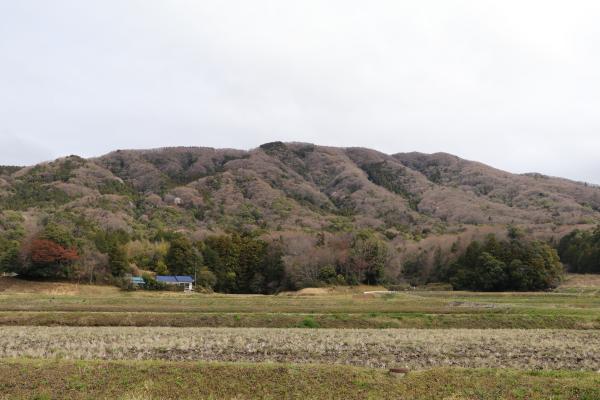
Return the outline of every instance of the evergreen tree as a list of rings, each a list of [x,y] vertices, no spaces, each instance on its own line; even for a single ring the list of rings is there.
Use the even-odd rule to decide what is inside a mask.
[[[193,275],[202,264],[202,259],[198,251],[186,237],[181,236],[173,239],[170,244],[170,247],[165,258],[165,262],[170,272],[175,275]]]
[[[272,293],[276,291],[283,285],[284,277],[284,268],[281,249],[275,244],[266,242],[249,235],[241,236],[237,234],[212,236],[205,239],[203,249],[204,262],[216,277],[215,289],[222,292],[235,293]]]
[[[383,282],[386,263],[388,262],[388,249],[386,245],[382,240],[378,238],[370,231],[362,231],[356,235],[352,245],[351,254],[352,271],[356,281],[372,285],[379,284]]]
[[[470,244],[464,253],[444,274],[455,289],[479,290],[488,291],[519,290],[543,290],[555,287],[560,283],[563,275],[563,267],[556,251],[547,244],[537,241],[526,241],[521,236],[509,235],[510,240],[500,241],[495,237],[489,236],[483,244],[476,241]]]
[[[130,270],[130,267],[125,250],[123,246],[116,244],[114,244],[108,249],[109,263],[112,275],[118,277],[122,276]]]
[[[559,243],[558,249],[561,259],[566,265],[569,271],[577,273],[600,273],[600,225],[594,231],[588,231],[576,230],[563,237]]]
[[[20,269],[21,262],[19,254],[20,246],[19,242],[15,240],[8,240],[4,238],[0,237],[0,272],[10,272],[15,271]]]

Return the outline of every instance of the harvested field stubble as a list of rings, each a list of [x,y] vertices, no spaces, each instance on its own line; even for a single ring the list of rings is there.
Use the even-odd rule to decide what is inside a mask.
[[[148,359],[262,362],[329,363],[383,368],[397,366],[419,369],[444,366],[543,369],[600,370],[600,331],[554,330],[519,330],[515,329],[497,330],[425,330],[403,329],[375,330],[337,330],[201,328],[67,327],[1,327],[0,332],[0,358],[19,357],[85,359]]]

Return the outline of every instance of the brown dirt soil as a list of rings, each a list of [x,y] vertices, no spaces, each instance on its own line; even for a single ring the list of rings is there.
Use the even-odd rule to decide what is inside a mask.
[[[356,294],[362,294],[367,291],[387,291],[386,287],[380,286],[375,286],[360,285],[356,286],[333,286],[317,288],[305,288],[298,291],[292,292],[284,292],[279,295],[292,296],[314,296],[333,295]]]
[[[328,288],[304,288],[293,294],[300,296],[325,295],[328,294],[332,292],[333,291]]]

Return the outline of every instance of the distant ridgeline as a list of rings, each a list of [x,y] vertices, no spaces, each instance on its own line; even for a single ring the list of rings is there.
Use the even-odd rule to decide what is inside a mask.
[[[57,278],[91,282],[120,283],[125,275],[196,275],[201,286],[224,292],[272,293],[280,290],[332,284],[420,284],[445,280],[457,288],[488,290],[539,290],[555,286],[562,270],[554,246],[566,266],[574,272],[598,272],[599,232],[592,229],[600,222],[600,187],[537,174],[516,175],[447,154],[398,153],[392,156],[368,149],[324,147],[311,144],[272,142],[251,151],[194,147],[183,147],[148,150],[120,150],[92,160],[71,156],[30,167],[0,167],[0,269],[34,278]]]
[[[0,165],[0,176],[5,175],[9,175],[14,173],[18,171],[24,167],[14,166],[8,166]]]

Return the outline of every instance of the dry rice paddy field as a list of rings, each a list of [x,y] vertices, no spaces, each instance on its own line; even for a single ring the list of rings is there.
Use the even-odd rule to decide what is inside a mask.
[[[510,368],[583,370],[600,371],[600,336],[597,331],[541,330],[474,330],[462,329],[440,330],[416,329],[358,330],[346,329],[209,328],[65,327],[5,327],[0,330],[0,358],[30,358],[92,360],[125,360],[129,359],[146,360],[293,363],[342,364],[364,367],[382,368],[405,367],[411,370],[455,366],[466,368]]]
[[[369,288],[332,288],[268,296],[213,295],[169,293],[123,292],[108,287],[26,282],[0,277],[0,399],[180,399],[184,398],[233,399],[267,398],[342,399],[600,399],[600,281],[578,275],[556,291],[545,293],[482,293],[415,291],[390,294],[364,294]],[[406,368],[410,371],[405,377],[388,373],[389,368]]]

